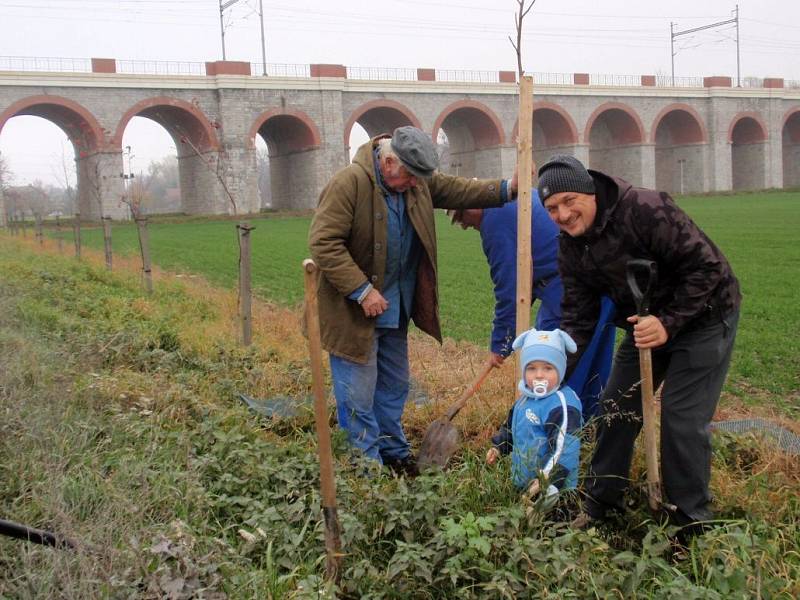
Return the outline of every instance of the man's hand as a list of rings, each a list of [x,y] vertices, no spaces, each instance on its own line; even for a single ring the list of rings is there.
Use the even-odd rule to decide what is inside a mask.
[[[362,301],[361,306],[366,317],[373,318],[382,314],[388,307],[388,303],[385,298],[381,295],[379,291],[373,288]]]
[[[634,315],[627,318],[627,322],[634,323],[634,329],[633,331],[635,346],[640,349],[656,348],[667,342],[669,336],[664,327],[658,318],[652,315],[641,317]]]
[[[500,452],[496,447],[492,447],[487,451],[486,458],[486,463],[489,465],[493,465],[497,460],[500,456]]]
[[[495,368],[500,368],[504,363],[505,357],[499,354],[492,352],[491,351],[487,360]]]
[[[508,190],[510,198],[516,198],[518,194],[518,164],[515,168],[513,175],[508,185]],[[535,162],[531,162],[531,181],[535,180],[536,176],[536,166]]]
[[[539,479],[535,479],[528,488],[527,493],[528,497],[531,499],[535,498],[539,493],[540,491],[540,484]]]

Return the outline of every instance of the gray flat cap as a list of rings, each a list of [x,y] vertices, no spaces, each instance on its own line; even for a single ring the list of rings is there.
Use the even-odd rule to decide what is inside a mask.
[[[395,129],[391,141],[391,147],[399,159],[410,173],[418,177],[426,178],[431,177],[439,165],[438,156],[431,137],[418,128],[411,126],[404,126]]]

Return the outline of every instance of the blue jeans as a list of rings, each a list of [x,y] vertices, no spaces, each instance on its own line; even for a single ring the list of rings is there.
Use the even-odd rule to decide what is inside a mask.
[[[376,328],[367,364],[361,364],[330,354],[331,371],[339,425],[347,431],[350,444],[362,450],[367,457],[382,463],[384,459],[392,460],[406,458],[410,453],[409,446],[402,428],[401,420],[409,389],[409,369],[407,347],[407,326],[398,329]]]

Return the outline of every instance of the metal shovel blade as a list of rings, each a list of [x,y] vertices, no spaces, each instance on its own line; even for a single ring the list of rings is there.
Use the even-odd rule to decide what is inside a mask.
[[[428,428],[422,441],[416,464],[421,472],[433,466],[444,469],[451,458],[458,448],[460,441],[460,435],[458,430],[446,416],[434,421]]]

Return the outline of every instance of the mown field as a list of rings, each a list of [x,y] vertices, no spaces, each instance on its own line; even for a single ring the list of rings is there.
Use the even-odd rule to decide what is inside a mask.
[[[797,598],[800,591],[800,460],[753,436],[713,435],[712,489],[719,517],[713,529],[684,548],[674,545],[675,530],[647,512],[640,452],[635,459],[627,516],[587,531],[571,531],[563,522],[575,513],[576,496],[567,498],[550,514],[522,502],[511,486],[507,463],[491,469],[481,461],[494,427],[507,410],[515,380],[511,364],[492,376],[457,420],[466,442],[450,470],[407,481],[377,471],[365,479],[364,466],[351,458],[340,434],[334,433],[339,508],[343,531],[343,575],[338,590],[323,581],[324,550],[313,417],[307,410],[284,420],[254,416],[237,400],[238,392],[261,398],[309,395],[310,381],[306,345],[300,334],[297,304],[307,219],[258,219],[257,265],[277,267],[272,281],[262,277],[257,289],[280,303],[254,303],[254,345],[246,350],[237,344],[235,231],[231,222],[163,223],[152,226],[155,262],[183,274],[155,270],[156,294],[142,294],[136,258],[115,257],[115,272],[104,270],[101,252],[87,250],[81,263],[49,243],[0,236],[0,517],[71,535],[79,544],[78,552],[58,551],[0,537],[0,598],[587,598]],[[800,288],[791,223],[797,224],[797,200],[783,194],[684,201],[686,206],[723,247],[741,276],[756,325],[751,328],[764,348],[740,332],[740,342],[766,369],[737,357],[735,379],[724,396],[720,416],[777,416],[797,433],[797,309],[790,304]],[[416,445],[425,427],[455,399],[484,356],[483,343],[489,316],[476,325],[461,313],[491,314],[491,293],[476,236],[441,224],[443,284],[449,327],[468,341],[447,340],[442,348],[420,335],[411,335],[412,374],[433,402],[423,406],[409,405],[404,423]],[[134,249],[131,229],[115,228],[115,250]],[[701,204],[709,200],[730,211],[726,221]],[[202,254],[214,268],[192,278]],[[775,293],[759,304],[750,286]],[[582,452],[583,466],[591,452],[591,425]],[[479,290],[485,301],[458,305]],[[100,248],[95,232],[86,232],[90,245]],[[205,241],[196,250],[185,245],[198,237]]]
[[[800,331],[800,312],[797,308],[797,282],[800,277],[800,244],[796,243],[800,224],[800,194],[785,192],[682,198],[678,201],[725,252],[742,284],[744,304],[728,390],[753,403],[772,402],[778,408],[792,412],[800,403],[800,338],[787,333]],[[489,275],[477,232],[452,227],[441,214],[438,223],[441,308],[445,336],[480,344],[488,339],[493,311],[493,297]],[[238,274],[236,229],[231,221],[193,221],[182,223],[153,223],[150,228],[153,261],[167,269],[201,274],[213,283],[226,287],[235,287]],[[253,289],[265,299],[291,306],[302,300],[302,276],[299,264],[308,255],[306,240],[309,218],[303,217],[253,219]],[[139,251],[135,230],[130,224],[114,224],[113,251],[129,255]],[[97,229],[84,231],[85,244],[102,249],[102,233]]]

